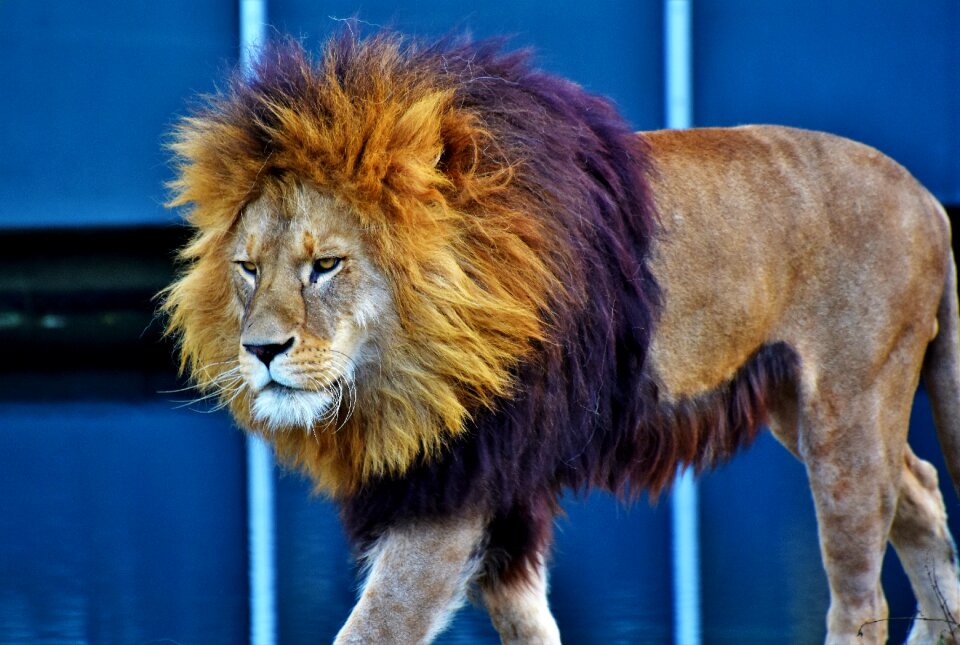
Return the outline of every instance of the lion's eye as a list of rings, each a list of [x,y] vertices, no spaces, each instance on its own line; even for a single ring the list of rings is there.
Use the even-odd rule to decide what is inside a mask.
[[[238,261],[237,263],[243,271],[245,273],[251,276],[256,276],[257,272],[257,266],[255,263],[248,261]]]
[[[316,274],[322,274],[330,272],[337,268],[340,264],[342,260],[341,258],[330,257],[326,257],[315,260],[313,264],[313,272]]]

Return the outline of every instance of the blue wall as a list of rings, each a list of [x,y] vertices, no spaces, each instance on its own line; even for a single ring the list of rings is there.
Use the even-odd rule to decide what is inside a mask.
[[[167,133],[198,92],[208,92],[237,61],[237,4],[229,0],[173,0],[150,2],[4,0],[0,5],[0,124],[0,227],[162,224],[176,222],[176,214],[163,210],[168,156],[162,147]],[[694,0],[695,120],[698,125],[776,122],[834,131],[874,144],[903,162],[944,201],[960,205],[960,51],[954,40],[960,29],[960,4],[953,0],[881,0],[762,2],[755,0]],[[455,3],[439,0],[417,2],[273,0],[268,4],[272,26],[316,43],[350,16],[424,36],[467,30],[480,37],[510,33],[516,46],[535,46],[541,66],[613,98],[638,130],[663,127],[662,1],[544,2],[534,1]]]
[[[513,47],[533,47],[537,54],[536,59],[545,69],[575,80],[591,91],[611,97],[637,129],[661,128],[663,121],[663,64],[662,7],[659,1],[616,0],[603,2],[560,1],[547,4],[533,0],[506,2],[464,3],[441,0],[425,0],[418,2],[354,2],[339,0],[323,2],[323,10],[312,0],[271,0],[269,10],[271,24],[281,32],[308,36],[308,42],[316,42],[342,26],[338,20],[355,16],[369,23],[367,27],[388,26],[408,34],[427,37],[466,31],[479,38],[508,35]]]
[[[694,0],[695,68],[695,118],[698,125],[732,125],[746,123],[779,123],[834,132],[871,144],[901,162],[945,203],[960,205],[960,9],[957,0],[862,0],[786,2],[765,2],[754,0]]]
[[[189,96],[214,89],[214,81],[234,65],[237,58],[237,13],[232,2],[221,0],[165,0],[161,2],[63,1],[4,0],[0,5],[0,179],[0,227],[17,228],[88,225],[128,225],[176,222],[176,215],[163,209],[168,156],[162,145],[178,113],[183,113]]]
[[[240,643],[246,640],[248,619],[242,437],[225,419],[172,408],[169,401],[0,403],[0,643]]]

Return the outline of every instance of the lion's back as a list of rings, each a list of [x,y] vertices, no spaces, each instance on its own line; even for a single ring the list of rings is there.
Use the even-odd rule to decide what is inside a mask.
[[[903,309],[935,310],[949,253],[949,226],[941,205],[900,165],[872,147],[833,135],[777,126],[748,126],[737,128],[644,133],[656,169],[651,183],[662,224],[652,253],[652,269],[667,297],[651,350],[654,368],[671,393],[683,396],[710,389],[725,380],[760,346],[774,339],[787,341],[811,359],[831,357],[849,364],[875,354],[869,345],[888,342]],[[707,365],[702,356],[718,357]]]

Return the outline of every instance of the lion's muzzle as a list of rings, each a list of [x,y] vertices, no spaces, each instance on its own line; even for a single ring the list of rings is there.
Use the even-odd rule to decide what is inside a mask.
[[[292,347],[295,338],[291,337],[286,342],[278,344],[277,343],[257,344],[244,344],[243,347],[246,351],[252,354],[257,358],[268,368],[273,359],[278,355],[283,353]]]

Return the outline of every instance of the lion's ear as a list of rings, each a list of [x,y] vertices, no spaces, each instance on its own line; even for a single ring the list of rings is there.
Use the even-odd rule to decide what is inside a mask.
[[[457,190],[470,190],[471,181],[479,165],[481,142],[489,136],[478,124],[478,119],[471,113],[461,110],[452,110],[445,115],[441,125],[442,152],[437,161],[438,170],[444,174],[452,186]]]
[[[389,169],[386,180],[396,190],[422,197],[437,190],[447,179],[438,167],[445,149],[442,133],[442,124],[445,112],[449,110],[451,93],[438,91],[430,93],[409,106],[397,119],[391,133],[389,149],[391,153]]]
[[[396,120],[391,139],[391,147],[396,150],[407,150],[413,153],[420,152],[429,155],[432,151],[434,157],[439,156],[435,149],[441,145],[440,137],[441,123],[444,113],[448,108],[452,97],[449,92],[436,91],[428,94],[411,105]]]
[[[509,180],[513,171],[512,165],[473,111],[456,106],[452,92],[437,91],[423,97],[408,107],[395,121],[390,138],[388,171],[383,183],[398,193],[425,199],[442,197],[449,202],[463,202],[477,199],[483,194],[501,189]]]

